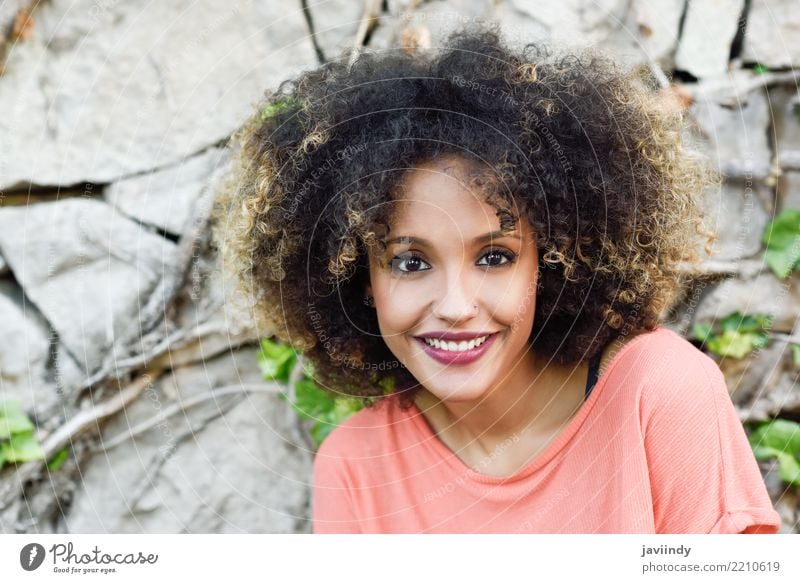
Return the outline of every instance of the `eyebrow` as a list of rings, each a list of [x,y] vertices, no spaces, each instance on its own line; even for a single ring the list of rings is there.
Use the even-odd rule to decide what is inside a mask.
[[[414,243],[431,246],[431,242],[423,238],[411,236],[398,236],[384,241],[385,244],[400,243]],[[502,231],[496,231],[476,237],[473,241],[473,244],[485,242],[494,239],[509,238],[520,239],[520,236],[513,236]]]

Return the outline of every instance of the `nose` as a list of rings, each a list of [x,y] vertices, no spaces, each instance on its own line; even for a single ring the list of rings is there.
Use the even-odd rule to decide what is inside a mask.
[[[474,281],[469,281],[467,270],[461,268],[454,270],[452,276],[447,276],[440,299],[434,303],[433,315],[442,320],[455,324],[467,321],[477,315],[478,311],[475,294],[476,286]]]

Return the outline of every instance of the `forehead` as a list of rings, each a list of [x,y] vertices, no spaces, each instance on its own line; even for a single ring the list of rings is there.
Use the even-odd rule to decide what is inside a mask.
[[[390,232],[407,235],[406,231],[418,233],[421,231],[433,233],[455,229],[464,232],[482,234],[500,229],[501,221],[497,215],[498,209],[486,201],[488,178],[487,171],[476,162],[452,155],[424,162],[417,165],[406,173],[394,192],[395,210],[391,221]],[[526,220],[522,221],[516,220],[516,232],[530,230]],[[519,217],[520,208],[511,208],[513,216]]]

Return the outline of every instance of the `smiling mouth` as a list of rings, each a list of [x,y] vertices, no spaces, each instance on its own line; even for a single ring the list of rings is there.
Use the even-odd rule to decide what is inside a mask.
[[[464,352],[478,347],[484,343],[489,337],[495,334],[489,334],[472,339],[468,341],[464,340],[460,341],[447,341],[431,338],[418,338],[430,346],[448,352]]]
[[[445,341],[432,338],[414,337],[420,344],[424,352],[431,358],[440,363],[448,366],[453,365],[468,365],[480,359],[491,347],[499,333],[497,332],[467,340],[455,341]]]

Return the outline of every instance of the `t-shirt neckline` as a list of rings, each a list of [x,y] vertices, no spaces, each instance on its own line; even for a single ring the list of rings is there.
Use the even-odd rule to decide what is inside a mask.
[[[578,411],[542,452],[516,473],[509,476],[495,476],[475,471],[464,463],[438,436],[428,422],[415,402],[407,412],[418,435],[426,446],[430,448],[454,470],[469,480],[486,484],[504,484],[524,479],[546,465],[556,456],[578,431],[603,392],[608,376],[624,354],[646,337],[661,330],[660,326],[650,331],[636,336],[619,349],[599,378],[589,396],[582,404]]]

